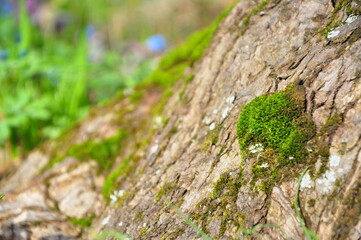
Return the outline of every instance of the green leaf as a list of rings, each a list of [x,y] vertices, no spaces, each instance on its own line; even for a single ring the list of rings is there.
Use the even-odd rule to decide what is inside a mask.
[[[0,144],[1,144],[10,137],[10,132],[11,134],[9,126],[5,120],[1,120],[0,123]]]

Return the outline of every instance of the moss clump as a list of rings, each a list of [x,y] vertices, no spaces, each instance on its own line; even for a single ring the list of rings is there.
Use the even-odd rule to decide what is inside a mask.
[[[222,127],[220,124],[217,124],[214,129],[209,131],[207,134],[206,138],[207,140],[204,144],[205,148],[202,150],[206,150],[211,146],[216,145],[219,139],[219,133]]]
[[[337,113],[330,116],[321,128],[319,132],[315,138],[315,141],[311,144],[315,146],[315,149],[312,150],[311,157],[314,163],[319,160],[321,164],[316,173],[313,167],[310,172],[311,176],[315,177],[319,177],[323,174],[328,170],[328,161],[330,154],[330,143],[331,137],[340,126],[343,120],[343,117]]]
[[[340,203],[339,203],[342,207],[342,211],[340,211],[340,214],[337,219],[332,231],[334,234],[331,239],[341,239],[345,237],[345,236],[349,236],[350,231],[358,224],[359,218],[361,214],[361,184],[359,183],[352,186],[348,191],[342,198]],[[345,192],[339,190],[341,192]]]
[[[95,160],[101,168],[103,170],[109,170],[113,165],[116,155],[119,151],[121,147],[121,142],[127,133],[123,130],[119,130],[117,135],[103,140],[99,142],[89,141],[73,146],[68,150],[67,155],[72,156],[78,159],[83,161],[90,160]]]
[[[141,211],[137,211],[133,218],[133,221],[138,223],[142,221],[143,221],[144,217],[143,212]]]
[[[323,135],[328,134],[326,135],[330,135],[334,133],[341,124],[343,120],[342,116],[336,113],[337,114],[333,114],[330,118],[328,118],[326,122],[322,127],[320,130],[320,134]]]
[[[315,136],[316,129],[311,117],[306,114],[304,101],[304,89],[300,86],[292,86],[284,90],[276,93],[264,95],[256,98],[244,107],[240,115],[237,127],[237,135],[239,139],[240,147],[244,155],[257,154],[257,159],[252,164],[251,169],[252,177],[250,183],[251,188],[257,191],[262,191],[269,195],[272,189],[275,184],[298,175],[298,171],[294,164],[304,163],[310,160],[309,152],[306,146],[307,142]]]
[[[132,158],[128,157],[129,158],[124,159],[116,169],[109,174],[104,183],[104,185],[102,189],[102,193],[104,197],[108,198],[115,187],[115,184],[120,175],[126,175],[129,171],[129,163],[131,162]]]
[[[98,164],[101,170],[106,171],[110,169],[113,166],[115,158],[117,154],[120,150],[122,141],[126,135],[126,130],[119,130],[117,134],[109,138],[104,139],[98,142],[92,141],[88,141],[72,146],[66,150],[63,154],[57,156],[44,167],[43,171],[52,167],[57,163],[62,161],[65,157],[70,156],[74,157],[81,161],[95,160]]]
[[[142,229],[141,227],[138,237],[140,237],[144,238],[148,233],[147,231],[149,230],[145,227],[143,227]]]
[[[240,114],[237,127],[237,133],[241,150],[246,153],[250,152],[249,148],[257,144],[264,149],[271,148],[277,156],[278,163],[285,163],[304,162],[305,158],[308,153],[305,147],[305,143],[313,137],[315,133],[315,127],[311,119],[304,113],[304,104],[302,100],[302,90],[295,87],[293,87],[286,90],[275,93],[257,97],[243,108]]]
[[[256,8],[255,8],[244,17],[242,21],[241,26],[243,28],[242,33],[243,34],[249,25],[250,21],[250,18],[258,13],[263,10],[266,5],[271,1],[269,0],[264,0],[260,2]]]
[[[228,15],[233,6],[232,6],[221,13],[215,21],[208,27],[191,35],[183,44],[171,51],[163,57],[159,64],[158,68],[149,76],[146,82],[154,84],[166,88],[173,85],[177,81],[183,76],[183,72],[187,67],[191,67],[197,60],[201,58],[210,42],[211,42],[213,36],[223,18]]]
[[[332,12],[332,14],[330,15],[328,23],[323,26],[322,28],[317,31],[317,33],[323,33],[323,35],[327,38],[328,33],[333,29],[341,25],[342,23],[342,19],[343,17],[339,14],[342,9],[347,16],[352,14],[359,15],[361,14],[360,8],[356,7],[352,7],[351,2],[352,1],[346,0],[341,0],[343,1],[339,1]]]
[[[90,227],[94,218],[95,218],[95,214],[91,214],[89,217],[83,218],[69,218],[70,223],[75,226],[79,226],[85,228]]]
[[[183,97],[184,97],[185,92],[190,82],[193,80],[194,76],[195,75],[191,74],[190,75],[189,74],[185,80],[185,84],[184,82],[181,92],[179,94],[179,98],[183,103],[187,103],[186,102]]]
[[[219,237],[223,235],[226,230],[227,226],[231,225],[239,229],[242,225],[245,219],[244,213],[239,211],[236,202],[239,190],[242,184],[242,174],[239,172],[227,172],[222,174],[215,184],[212,192],[210,196],[197,203],[196,208],[191,214],[192,218],[197,222],[199,222],[203,230],[207,230],[208,225],[212,220],[219,219],[221,220],[221,226]]]
[[[159,190],[154,200],[158,202],[159,201],[161,200],[163,196],[165,196],[170,195],[173,191],[177,189],[178,187],[175,183],[167,182],[159,189]]]
[[[160,240],[165,240],[167,239],[174,240],[178,238],[180,236],[185,232],[185,229],[181,228],[177,228],[172,231],[165,234]]]
[[[160,99],[156,105],[152,108],[151,113],[154,116],[160,116],[164,108],[164,107],[168,102],[169,98],[173,95],[173,91],[170,89],[166,89],[168,90],[163,91],[161,99]]]

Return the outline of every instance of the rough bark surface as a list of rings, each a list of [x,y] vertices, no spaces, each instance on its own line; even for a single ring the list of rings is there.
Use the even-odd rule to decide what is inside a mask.
[[[242,156],[236,132],[238,117],[243,106],[258,96],[282,90],[294,83],[303,89],[306,109],[317,127],[317,135],[310,143],[316,151],[323,147],[327,151],[316,158],[301,184],[299,201],[306,225],[322,239],[361,239],[361,199],[360,195],[361,173],[361,43],[360,34],[361,16],[347,14],[350,9],[359,14],[361,2],[357,0],[348,2],[335,10],[330,0],[278,0],[269,2],[261,8],[258,1],[240,1],[220,25],[204,57],[190,71],[194,73],[194,79],[187,85],[181,100],[179,96],[185,83],[181,81],[176,84],[173,94],[165,105],[161,116],[153,118],[150,114],[151,109],[161,97],[157,90],[148,91],[139,103],[131,103],[127,97],[95,110],[89,117],[61,139],[46,144],[29,155],[12,176],[2,178],[1,191],[7,195],[0,203],[1,239],[93,239],[92,231],[115,230],[136,239],[195,239],[200,237],[196,230],[184,221],[179,212],[186,214],[212,238],[229,239],[247,237],[238,230],[266,223],[279,226],[282,231],[277,228],[259,228],[257,232],[267,239],[306,239],[305,234],[293,207],[298,177],[302,170],[312,162],[294,165],[292,177],[281,178],[270,191],[265,192],[251,186],[252,173],[251,168],[257,159],[257,155]],[[122,143],[122,148],[116,159],[116,166],[129,157],[133,159],[131,171],[125,175],[119,176],[117,183],[118,196],[113,196],[113,202],[107,203],[100,194],[105,179],[94,161],[83,162],[69,156],[51,168],[43,169],[54,156],[54,152],[65,152],[70,145],[91,139],[100,140],[115,134],[118,129],[130,129],[130,133]],[[90,217],[93,213],[94,218],[90,229],[72,225],[69,219]],[[219,179],[229,179],[223,190],[218,188],[219,196],[212,196]],[[331,29],[332,23],[341,19],[340,27]],[[339,116],[338,124],[329,124],[333,116]],[[237,187],[229,194],[230,183]],[[324,30],[329,30],[327,37],[323,35]]]

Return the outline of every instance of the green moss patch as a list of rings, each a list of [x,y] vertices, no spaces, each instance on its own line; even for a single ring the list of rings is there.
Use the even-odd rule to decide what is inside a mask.
[[[125,135],[125,130],[120,130],[117,135],[113,137],[105,139],[99,142],[89,141],[73,146],[68,150],[68,155],[76,158],[82,160],[95,160],[103,170],[109,170],[113,165],[116,155],[119,151],[121,147],[120,144]]]
[[[240,147],[244,156],[255,156],[256,160],[252,163],[251,168],[252,177],[250,181],[250,187],[257,191],[263,191],[269,194],[275,184],[292,177],[297,176],[299,167],[294,166],[310,161],[311,157],[306,145],[315,135],[316,129],[311,117],[305,112],[304,95],[304,89],[300,86],[291,86],[285,90],[257,97],[244,107],[240,114],[237,126],[237,134],[239,141]]]
[[[105,181],[102,189],[102,193],[104,197],[108,198],[115,187],[115,185],[119,176],[124,175],[124,176],[127,175],[130,169],[130,167],[129,163],[131,162],[132,158],[128,157],[128,158],[122,160],[122,161],[118,167],[113,171],[109,174]]]
[[[49,163],[44,169],[48,169],[53,166],[57,163],[62,161],[65,157],[70,156],[74,157],[81,161],[95,160],[98,164],[101,170],[105,171],[110,170],[113,165],[116,156],[119,152],[121,148],[121,143],[126,135],[126,130],[119,130],[117,134],[109,138],[104,139],[98,142],[92,141],[88,141],[75,145],[71,146],[64,154],[55,158],[51,161]]]
[[[92,222],[95,217],[95,214],[91,214],[89,217],[83,218],[69,218],[70,223],[74,226],[82,227],[83,228],[87,228],[91,226]]]
[[[236,172],[229,172],[223,173],[214,185],[213,191],[209,196],[198,203],[197,204],[194,211],[190,213],[191,217],[195,222],[200,224],[201,228],[205,231],[208,231],[208,226],[210,222],[217,219],[221,221],[220,232],[218,237],[221,237],[229,226],[235,227],[238,229],[242,226],[245,219],[244,213],[240,212],[236,204],[238,193],[242,183],[242,174],[238,171]]]
[[[351,1],[347,0],[343,0],[338,2],[328,19],[329,19],[327,23],[321,29],[317,30],[317,33],[323,33],[324,37],[328,38],[327,37],[328,33],[334,29],[342,24],[342,20],[343,16],[339,14],[341,10],[342,11],[347,15],[355,14],[359,16],[360,12],[357,8],[358,7],[352,7],[351,5]]]
[[[166,182],[159,190],[154,200],[156,201],[160,201],[164,196],[168,196],[178,188],[177,184],[169,182]]]
[[[176,48],[171,51],[163,57],[159,64],[157,69],[149,76],[146,82],[154,84],[166,88],[173,85],[177,81],[182,77],[185,69],[192,66],[196,61],[202,57],[207,47],[210,43],[214,34],[216,31],[220,23],[229,13],[232,10],[233,6],[231,6],[221,13],[213,23],[208,27],[195,33],[188,38],[183,44]]]
[[[277,162],[283,164],[299,162],[304,162],[308,152],[305,147],[305,143],[315,135],[315,127],[310,117],[305,113],[303,100],[299,98],[300,94],[300,90],[293,88],[275,93],[257,97],[243,108],[240,114],[237,126],[237,133],[241,150],[246,153],[257,151],[257,147],[262,149],[271,148],[277,156]]]
[[[245,32],[249,25],[251,17],[257,14],[264,9],[264,7],[272,0],[262,0],[257,6],[257,7],[251,10],[243,19],[241,25],[242,30],[241,33],[243,34]]]

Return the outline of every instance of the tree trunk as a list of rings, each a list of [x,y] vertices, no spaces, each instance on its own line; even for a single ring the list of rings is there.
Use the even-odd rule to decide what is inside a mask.
[[[148,87],[140,101],[124,96],[106,105],[93,110],[89,117],[59,139],[45,144],[30,154],[13,174],[2,179],[1,191],[7,195],[0,202],[1,239],[93,239],[98,231],[112,236],[121,233],[135,239],[194,239],[198,238],[233,239],[249,237],[272,239],[305,239],[311,230],[321,239],[360,239],[361,185],[361,83],[360,0],[338,1],[334,7],[330,0],[268,0],[262,1],[240,1],[220,24],[203,58],[186,70],[185,76],[194,76],[193,79],[185,77],[173,85],[171,97],[167,98],[158,87]],[[237,125],[241,110],[259,96],[279,96],[272,93],[290,93],[300,106],[299,113],[311,123],[301,131],[309,130],[309,138],[299,141],[304,145],[290,150],[308,150],[301,155],[297,152],[281,159],[282,149],[269,144],[252,142],[275,130],[270,128],[253,135],[247,147],[240,147],[243,135],[237,133]],[[125,136],[118,140],[116,154],[112,149],[112,136],[119,136],[119,130],[125,130]],[[103,159],[116,161],[111,171],[98,167]],[[298,189],[297,182],[305,167],[309,167]],[[301,216],[297,216],[295,197],[300,206]],[[299,121],[293,117],[288,126],[295,126]],[[279,111],[270,121],[283,113]]]

